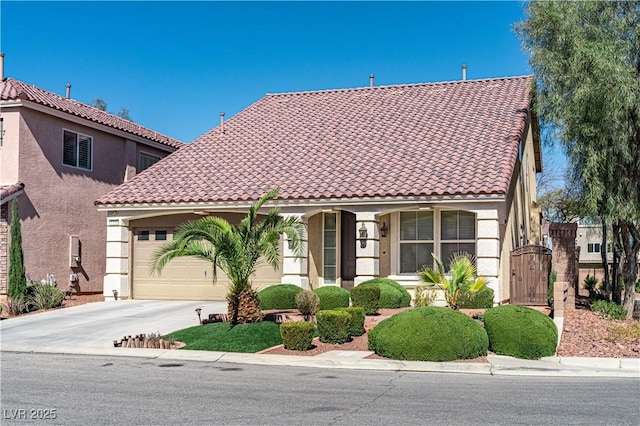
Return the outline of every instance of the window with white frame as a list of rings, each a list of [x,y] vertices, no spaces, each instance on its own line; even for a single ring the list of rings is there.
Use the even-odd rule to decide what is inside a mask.
[[[323,267],[324,283],[332,284],[336,283],[337,277],[337,213],[324,213],[323,216],[324,223],[323,228]]]
[[[430,266],[433,265],[432,253],[434,252],[434,213],[431,211],[412,211],[408,212],[400,212],[400,262],[399,273],[414,273],[421,269],[426,265]]]
[[[161,157],[141,152],[139,156],[139,165],[138,172],[141,172],[152,166],[154,164],[160,161]]]
[[[440,214],[440,258],[446,266],[453,253],[464,252],[469,254],[475,256],[476,252],[476,219],[474,213],[462,211],[442,211]]]
[[[588,243],[587,246],[587,252],[590,253],[600,253],[601,251],[601,244],[599,243]]]
[[[63,141],[63,164],[69,166],[87,170],[92,170],[92,137],[82,134],[66,130],[64,130]]]

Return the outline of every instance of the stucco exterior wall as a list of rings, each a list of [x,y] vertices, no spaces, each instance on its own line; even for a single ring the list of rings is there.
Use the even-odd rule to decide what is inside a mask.
[[[530,125],[525,135],[522,150],[522,159],[517,161],[510,188],[504,207],[503,221],[499,223],[502,243],[500,254],[500,276],[502,277],[500,287],[500,301],[508,301],[510,293],[510,280],[511,276],[510,265],[510,254],[513,249],[528,244],[541,244],[540,210],[536,203],[537,199],[536,190],[536,173],[534,143]]]
[[[105,270],[106,212],[96,211],[94,200],[123,182],[127,165],[137,166],[136,143],[104,132],[22,107],[15,115],[19,118],[5,121],[6,132],[11,135],[11,147],[3,147],[1,164],[14,161],[5,159],[8,152],[12,158],[17,151],[18,176],[11,180],[25,182],[24,194],[18,198],[22,226],[25,267],[30,279],[40,280],[48,273],[54,274],[61,289],[66,290],[70,284],[70,274],[76,274],[78,280],[73,286],[77,292],[101,292]],[[63,129],[88,135],[93,138],[92,170],[84,170],[63,165]],[[78,265],[70,263],[70,236],[78,236],[80,241],[81,261]],[[12,177],[8,171],[3,170],[3,177]],[[149,147],[150,152],[162,152]]]
[[[21,118],[17,108],[2,108],[3,128],[4,134],[2,137],[2,144],[0,147],[0,184],[13,184],[18,181],[19,159],[19,148],[20,124]]]
[[[308,244],[309,252],[308,263],[309,267],[308,274],[310,286],[314,289],[320,287],[320,278],[323,274],[322,258],[323,244],[322,240],[323,234],[322,225],[323,227],[322,213],[309,217],[307,224]]]

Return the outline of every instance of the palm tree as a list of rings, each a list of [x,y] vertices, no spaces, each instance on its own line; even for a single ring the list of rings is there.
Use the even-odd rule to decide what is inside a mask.
[[[280,236],[286,233],[291,248],[297,257],[302,257],[302,243],[305,233],[304,224],[296,217],[282,218],[279,208],[273,207],[263,219],[258,218],[258,213],[265,203],[278,195],[278,190],[274,189],[264,194],[255,204],[251,206],[247,215],[238,225],[232,225],[224,219],[211,216],[184,223],[176,229],[173,240],[155,250],[152,257],[152,267],[154,272],[160,273],[167,263],[173,259],[186,256],[197,257],[211,262],[213,270],[213,283],[217,280],[217,267],[228,277],[230,284],[227,297],[229,316],[233,325],[240,323],[260,321],[262,317],[256,292],[252,287],[250,278],[261,262],[266,262],[277,270],[280,262],[279,247]]]
[[[474,263],[470,255],[463,253],[456,253],[451,260],[449,274],[447,275],[440,259],[434,254],[432,254],[438,268],[426,267],[422,270],[418,272],[420,279],[428,286],[433,286],[438,287],[444,291],[445,298],[449,306],[453,309],[457,309],[460,296],[468,292],[475,293],[483,289],[487,284],[486,278],[482,277],[475,277],[476,271]]]

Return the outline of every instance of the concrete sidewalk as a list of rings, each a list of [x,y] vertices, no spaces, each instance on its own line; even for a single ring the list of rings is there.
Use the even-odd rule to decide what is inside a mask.
[[[0,351],[134,357],[153,359],[288,366],[299,367],[353,369],[505,375],[600,377],[615,377],[640,378],[640,359],[549,357],[533,361],[489,354],[487,363],[461,362],[433,362],[366,359],[364,352],[334,351],[315,356],[302,356],[232,353],[200,351],[147,349],[114,348],[112,341],[126,335],[154,332],[166,333],[199,324],[195,308],[202,308],[203,319],[210,313],[226,312],[226,302],[212,302],[138,301],[97,302],[95,303],[0,321]]]

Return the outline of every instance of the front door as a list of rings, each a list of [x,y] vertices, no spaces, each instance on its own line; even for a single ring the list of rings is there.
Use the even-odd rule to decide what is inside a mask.
[[[341,211],[341,229],[340,236],[341,260],[340,264],[341,278],[341,287],[349,290],[353,287],[356,274],[356,215],[347,211]]]

